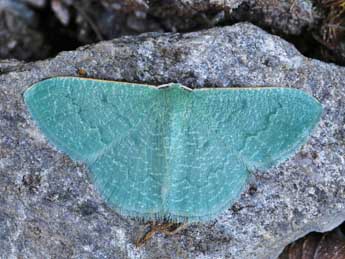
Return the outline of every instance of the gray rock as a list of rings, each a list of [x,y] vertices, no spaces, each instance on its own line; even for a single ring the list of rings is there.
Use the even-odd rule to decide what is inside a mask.
[[[106,39],[110,39],[126,35],[135,35],[146,32],[161,32],[166,31],[183,32],[203,29],[241,21],[248,21],[277,33],[288,35],[298,35],[311,38],[311,36],[300,35],[304,32],[319,31],[321,17],[327,11],[317,11],[315,4],[308,0],[291,1],[287,0],[281,1],[263,0],[259,1],[247,0],[158,0],[58,0],[0,0],[0,11],[5,10],[6,15],[0,13],[0,32],[4,34],[0,39],[0,58],[15,58],[25,60],[34,60],[46,58],[66,48],[71,49],[77,45],[87,44]],[[50,16],[47,20],[42,14]]]
[[[25,5],[22,1],[14,0],[0,0],[0,59],[9,58],[17,58],[25,60],[33,59],[33,57],[37,59],[46,56],[48,49],[45,45],[43,34],[37,31],[38,23],[38,15]]]
[[[250,24],[243,23],[232,26],[185,34],[147,34],[135,37],[129,36],[60,54],[54,59],[32,63],[7,65],[0,77],[0,254],[6,258],[118,258],[275,258],[287,244],[311,231],[326,231],[340,224],[345,218],[345,68],[303,57],[293,46],[278,37],[273,36]],[[133,242],[141,232],[143,224],[134,220],[122,217],[107,207],[92,186],[85,165],[73,161],[50,145],[31,120],[22,99],[22,93],[32,84],[45,78],[63,75],[77,76],[82,68],[88,77],[155,84],[179,82],[192,87],[258,86],[293,87],[301,89],[316,97],[324,107],[322,121],[307,143],[294,157],[269,171],[255,172],[247,189],[235,205],[216,219],[209,222],[190,225],[187,229],[171,237],[158,234],[141,249],[134,248]]]
[[[227,23],[235,21],[248,21],[264,27],[276,32],[294,35],[300,35],[303,30],[309,30],[314,27],[318,26],[317,22],[320,22],[322,9],[317,11],[317,5],[309,0],[297,0],[293,1],[287,0],[282,0],[278,1],[272,0],[263,0],[259,1],[251,0],[215,0],[211,1],[207,0],[173,0],[169,1],[149,1],[148,13],[158,17],[163,18],[161,22],[168,27],[175,27],[178,31],[182,29],[186,30],[186,27],[190,29],[196,26],[203,26],[215,24],[220,22]],[[199,18],[198,25],[191,22],[191,18],[195,20],[201,14],[204,18],[204,23]],[[181,20],[185,21],[182,24]]]
[[[313,2],[308,0],[296,0],[292,1],[286,0],[275,1],[269,0],[255,1],[247,0],[237,9],[230,15],[232,19],[239,21],[241,20],[251,22],[263,27],[268,28],[273,31],[289,35],[300,35],[305,31],[309,31],[312,29],[316,30],[321,19],[321,11],[317,9],[317,5]]]

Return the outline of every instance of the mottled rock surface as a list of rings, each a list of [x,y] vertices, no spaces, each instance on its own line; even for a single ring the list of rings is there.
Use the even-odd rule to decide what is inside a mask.
[[[303,39],[298,42],[297,47],[309,56],[317,57],[319,53],[312,50],[313,45],[320,46],[315,40],[315,34],[322,38],[320,27],[328,12],[327,7],[319,5],[316,1],[304,0],[293,1],[289,0],[278,1],[272,0],[152,0],[30,0],[0,0],[0,31],[3,35],[0,39],[0,58],[15,58],[23,60],[35,60],[50,57],[63,50],[70,50],[82,45],[127,35],[135,35],[146,32],[188,32],[222,25],[227,25],[242,21],[250,22],[277,34],[287,37],[298,37]],[[336,22],[323,22],[327,26]],[[306,52],[305,48],[311,48]],[[340,49],[338,53],[344,53]]]
[[[6,62],[1,63],[0,90],[0,253],[4,258],[68,258],[195,258],[275,258],[286,244],[311,231],[326,231],[341,223],[345,218],[345,68],[303,57],[292,45],[249,24],[242,23],[233,26],[186,34],[160,34],[156,33],[133,37],[125,37],[91,46],[84,47],[72,52],[65,52],[50,60],[27,64]],[[252,86],[293,87],[304,90],[318,99],[324,107],[322,121],[307,143],[292,159],[269,171],[254,173],[250,183],[238,202],[226,212],[210,222],[190,225],[187,229],[171,237],[157,235],[142,248],[134,248],[133,241],[139,234],[144,224],[120,216],[106,206],[92,186],[85,165],[71,161],[68,157],[54,149],[36,128],[23,103],[22,94],[31,84],[48,77],[67,75],[77,76],[79,72],[93,78],[160,84],[171,82],[179,82],[190,87]]]
[[[257,1],[247,0],[237,9],[232,12],[231,18],[237,21],[241,20],[244,21],[252,22],[260,26],[271,29],[272,31],[286,34],[299,35],[305,31],[307,31],[316,27],[321,18],[321,12],[315,1],[303,0],[297,0],[293,1],[287,0],[282,0],[278,1],[272,0],[263,0]]]
[[[49,48],[45,45],[45,41],[42,33],[37,30],[38,24],[38,19],[37,14],[22,2],[21,1],[7,0],[0,0],[0,58],[16,58],[26,60],[34,58],[38,59],[46,56],[49,50]]]

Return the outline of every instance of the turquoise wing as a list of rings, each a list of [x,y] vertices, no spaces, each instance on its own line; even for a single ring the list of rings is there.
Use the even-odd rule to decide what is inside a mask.
[[[97,80],[91,80],[68,77],[58,77],[39,82],[25,92],[24,99],[33,118],[51,143],[75,160],[83,161],[89,166],[92,180],[103,197],[111,206],[124,214],[138,216],[157,213],[162,210],[160,191],[162,175],[164,171],[160,164],[159,144],[160,145],[162,122],[158,116],[162,105],[162,99],[157,96],[158,90],[154,87],[140,85]]]
[[[298,90],[281,88],[237,89],[206,89],[187,91],[180,85],[176,84],[161,90],[149,86],[73,78],[54,78],[37,83],[25,93],[25,100],[34,119],[50,141],[74,159],[83,161],[88,164],[94,184],[108,203],[122,214],[147,219],[170,219],[176,221],[198,221],[212,218],[232,204],[238,197],[245,184],[250,171],[257,168],[266,169],[293,154],[306,139],[319,119],[322,110],[320,104],[313,98]]]
[[[210,134],[220,134],[226,143],[238,156],[248,169],[258,169],[262,170],[267,169],[286,159],[297,151],[300,146],[305,142],[320,119],[322,108],[321,104],[314,98],[299,90],[290,88],[237,88],[233,89],[205,90],[196,91],[194,95],[195,103],[199,103],[201,99],[208,103],[217,102],[217,107],[210,107],[207,115],[212,120],[209,125],[214,125],[211,130]]]
[[[169,93],[170,103],[174,103],[173,107],[170,140],[171,146],[170,158],[171,168],[170,190],[167,201],[170,214],[196,221],[212,218],[231,205],[236,200],[245,185],[249,172],[255,169],[267,169],[292,155],[304,143],[319,120],[322,110],[321,105],[313,98],[299,90],[286,88],[251,88],[203,89],[188,91],[177,87]]]

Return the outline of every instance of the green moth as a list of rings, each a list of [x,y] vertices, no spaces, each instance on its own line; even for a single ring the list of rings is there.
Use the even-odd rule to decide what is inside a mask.
[[[289,88],[205,88],[192,90],[179,84],[170,84],[162,88],[148,85],[67,77],[57,77],[42,81],[34,85],[25,92],[24,99],[34,120],[50,142],[73,159],[85,162],[88,166],[93,183],[109,205],[121,214],[148,220],[162,219],[179,222],[192,222],[212,219],[224,210],[230,207],[242,191],[251,172],[256,169],[265,170],[288,158],[304,143],[320,119],[322,108],[319,102],[302,91]]]

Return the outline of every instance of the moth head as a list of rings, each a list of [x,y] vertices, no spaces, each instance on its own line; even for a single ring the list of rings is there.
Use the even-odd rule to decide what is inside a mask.
[[[156,88],[161,89],[178,90],[181,90],[192,91],[193,89],[178,83],[168,83],[170,84],[166,84],[160,85]]]

